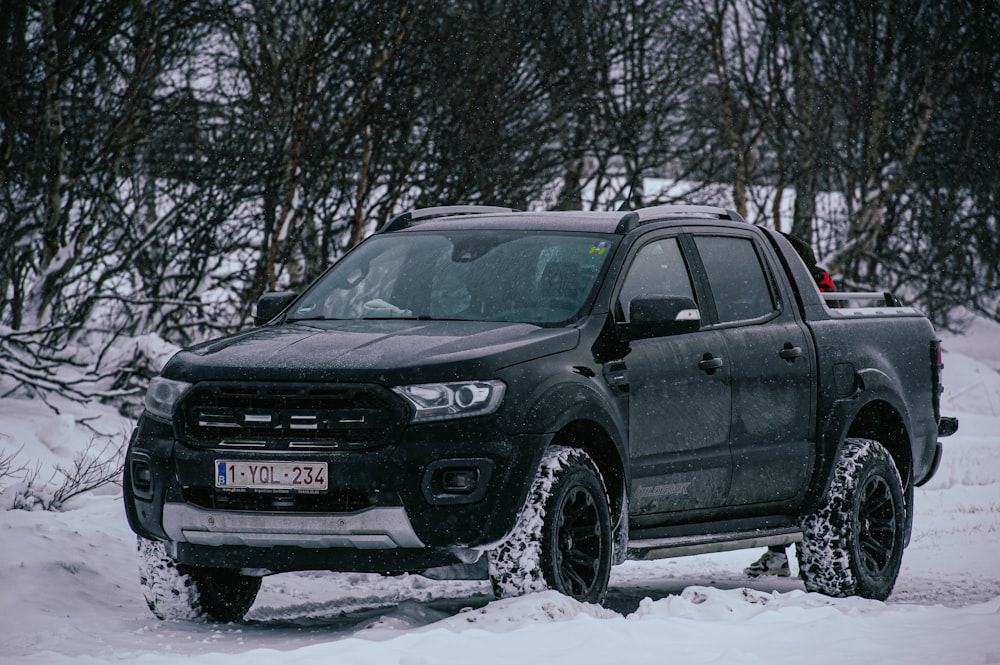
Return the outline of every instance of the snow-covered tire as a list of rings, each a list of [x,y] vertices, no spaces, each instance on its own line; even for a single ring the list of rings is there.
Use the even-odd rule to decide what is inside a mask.
[[[164,543],[138,537],[140,580],[148,607],[156,617],[162,620],[193,620],[206,619],[219,622],[231,622],[241,620],[253,603],[261,585],[261,578],[244,575],[238,571],[225,569],[191,568],[180,566],[167,551]]]
[[[194,620],[203,616],[196,588],[192,579],[178,570],[176,561],[170,556],[163,542],[138,537],[138,546],[140,582],[148,607],[156,617],[162,620]]]
[[[854,596],[883,600],[889,596],[897,579],[906,538],[906,504],[899,472],[891,456],[879,442],[865,439],[847,439],[834,469],[834,475],[828,494],[814,513],[806,520],[803,540],[796,546],[801,575],[807,590],[837,597]]]
[[[620,565],[627,560],[627,555],[629,538],[628,515],[628,498],[627,493],[623,492],[620,515],[618,524],[613,528],[612,539],[612,566]]]
[[[501,545],[488,553],[489,575],[497,597],[511,597],[548,589],[553,589],[584,602],[601,603],[605,597],[611,567],[613,543],[607,492],[597,467],[584,451],[574,448],[553,446],[546,450],[514,529]]]

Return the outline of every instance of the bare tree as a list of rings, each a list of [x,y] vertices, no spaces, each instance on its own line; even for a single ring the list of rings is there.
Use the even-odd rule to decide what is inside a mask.
[[[53,389],[50,360],[85,327],[111,333],[148,329],[162,323],[162,316],[149,314],[190,302],[205,273],[181,267],[193,229],[189,221],[197,195],[181,192],[164,182],[162,151],[180,148],[180,141],[163,129],[178,109],[164,91],[176,87],[179,71],[199,33],[199,15],[182,2],[147,3],[124,0],[98,4],[43,1],[9,13],[4,4],[5,47],[11,58],[4,80],[22,106],[3,106],[4,150],[0,239],[9,249],[2,262],[3,319],[24,341],[19,351],[35,353],[34,369],[41,373],[5,372],[40,389]],[[94,366],[84,378],[85,382],[97,381],[104,373]],[[178,287],[162,288],[167,279],[179,281]],[[171,242],[180,249],[163,250]]]
[[[845,243],[831,266],[854,283],[863,284],[877,278],[877,254],[894,232],[892,221],[886,217],[887,206],[900,196],[914,176],[913,169],[927,140],[932,121],[955,82],[960,60],[970,41],[962,27],[970,18],[971,5],[962,2],[948,3],[943,10],[940,3],[921,0],[886,2],[845,2],[840,13],[830,15],[831,31],[827,66],[831,68],[829,80],[835,81],[840,113],[838,187],[847,204],[848,224]]]
[[[970,311],[996,319],[1000,318],[1000,229],[996,215],[1000,178],[993,163],[1000,146],[997,123],[1000,100],[1000,52],[994,36],[1000,27],[1000,8],[990,4],[950,3],[938,9],[940,30],[950,30],[953,42],[945,53],[928,56],[948,63],[958,54],[947,75],[953,84],[933,94],[940,98],[922,134],[922,143],[895,195],[887,199],[874,240],[861,259],[865,278],[887,283],[924,308],[938,324],[960,329],[964,312]]]
[[[409,206],[475,202],[568,209],[677,200],[724,202],[764,223],[782,224],[805,238],[818,237],[847,285],[896,287],[947,323],[958,305],[999,318],[996,153],[1000,107],[998,7],[975,0],[848,0],[835,6],[815,0],[604,0],[486,3],[475,0],[289,0],[112,0],[96,3],[39,0],[0,4],[0,354],[0,372],[42,392],[61,391],[72,397],[109,389],[101,358],[84,360],[72,384],[52,381],[67,344],[90,332],[108,338],[154,331],[182,344],[245,326],[253,300],[266,289],[302,287],[360,239]],[[783,191],[796,195],[790,221],[781,206]],[[667,183],[658,191],[646,186],[652,177]]]
[[[773,26],[775,43],[769,68],[772,78],[771,87],[776,96],[768,131],[777,165],[775,182],[777,191],[774,201],[775,209],[772,216],[777,221],[782,216],[778,207],[784,186],[788,183],[794,190],[794,200],[790,229],[792,234],[812,243],[816,213],[816,200],[821,184],[827,182],[830,163],[829,129],[831,121],[831,103],[823,78],[824,27],[827,13],[836,9],[833,5],[802,0],[761,0],[760,5],[761,15]]]
[[[707,163],[713,167],[704,174],[710,178],[721,177],[731,184],[732,204],[741,215],[748,213],[748,189],[754,181],[761,141],[765,135],[775,101],[775,93],[768,67],[774,45],[774,35],[759,5],[732,0],[702,0],[698,5],[699,23],[703,26],[699,43],[710,64],[703,91],[693,97],[696,102],[689,112],[693,120],[711,133],[713,141],[712,149],[723,159]]]

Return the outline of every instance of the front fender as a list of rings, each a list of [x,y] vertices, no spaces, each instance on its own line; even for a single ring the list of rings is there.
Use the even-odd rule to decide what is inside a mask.
[[[580,420],[593,421],[609,434],[619,448],[623,450],[623,443],[626,437],[626,428],[621,418],[616,416],[607,406],[605,397],[590,386],[580,383],[564,383],[554,386],[548,387],[525,413],[524,426],[530,432],[557,432],[570,423]]]
[[[629,473],[627,446],[628,437],[627,394],[608,387],[601,375],[582,366],[556,368],[527,377],[516,370],[500,375],[512,387],[508,392],[521,396],[504,415],[505,426],[522,433],[543,435],[550,441],[568,436],[570,440],[562,439],[562,444],[579,445],[587,450],[601,469],[612,494],[621,494],[628,485]],[[611,499],[616,504],[622,504],[620,499]]]

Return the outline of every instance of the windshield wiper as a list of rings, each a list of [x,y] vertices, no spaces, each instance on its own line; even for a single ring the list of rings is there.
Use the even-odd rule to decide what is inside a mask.
[[[286,322],[290,323],[295,322],[324,321],[332,321],[347,320],[332,317],[318,316],[314,316],[312,317],[306,317],[286,318]]]
[[[360,320],[419,320],[423,321],[428,320],[437,320],[430,316],[426,315],[421,315],[419,316],[362,316]]]
[[[284,320],[288,323],[324,321],[388,321],[392,320],[409,321],[474,321],[477,319],[436,317],[429,315],[421,315],[417,316],[364,316],[356,318],[340,318],[320,316],[287,318]]]

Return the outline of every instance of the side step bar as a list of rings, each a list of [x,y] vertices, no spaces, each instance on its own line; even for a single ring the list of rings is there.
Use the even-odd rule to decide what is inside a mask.
[[[690,536],[641,540],[629,540],[627,558],[631,560],[647,560],[765,547],[775,545],[787,545],[801,541],[803,537],[802,531],[796,527],[771,530],[757,530],[750,532],[742,532],[701,536]]]

